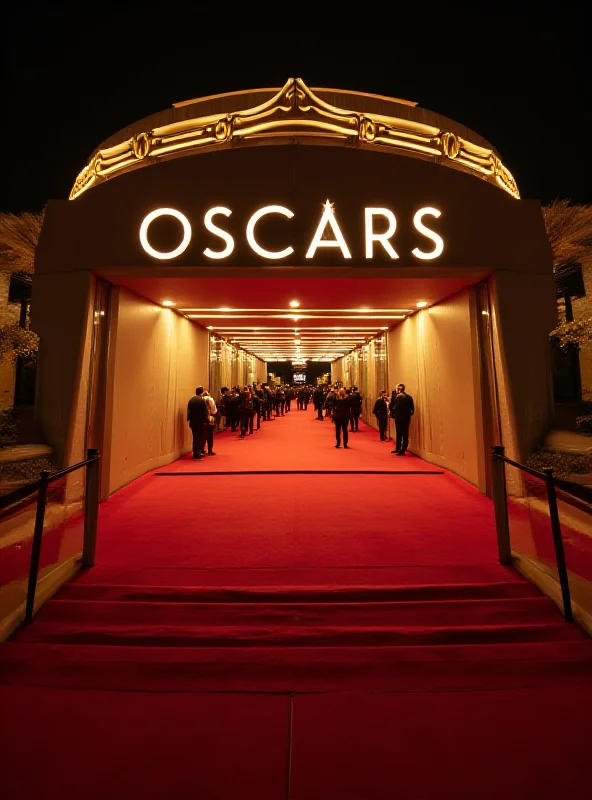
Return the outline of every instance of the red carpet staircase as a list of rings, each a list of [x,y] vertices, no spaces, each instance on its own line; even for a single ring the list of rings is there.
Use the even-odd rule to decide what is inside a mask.
[[[33,624],[4,646],[0,666],[1,682],[84,688],[165,690],[300,692],[354,689],[416,690],[421,689],[513,688],[542,685],[559,675],[571,682],[589,681],[592,670],[592,643],[577,627],[567,624],[551,600],[541,595],[535,587],[499,568],[499,578],[475,583],[473,573],[467,570],[467,581],[421,584],[421,569],[415,570],[413,583],[396,586],[310,586],[196,587],[119,585],[115,570],[111,581],[98,585],[79,580],[69,584],[40,611]]]

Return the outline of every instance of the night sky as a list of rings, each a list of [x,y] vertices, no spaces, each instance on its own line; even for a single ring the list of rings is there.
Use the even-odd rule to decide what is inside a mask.
[[[92,6],[92,13],[35,10],[31,4],[3,16],[0,137],[2,158],[0,211],[38,210],[51,198],[66,198],[74,179],[95,147],[116,130],[178,101],[226,91],[283,85],[288,77],[302,77],[308,85],[350,89],[405,98],[467,125],[493,143],[517,180],[522,196],[549,202],[563,196],[578,202],[592,202],[590,144],[592,117],[590,16],[569,9],[569,4],[538,4],[536,15],[477,14],[473,6],[442,5],[446,13],[435,19],[426,12],[414,20],[372,4],[358,4],[360,20],[346,6],[333,3],[317,7],[332,15],[321,22],[312,7],[276,4],[268,15],[241,6],[219,3],[220,12],[185,12],[176,5],[162,5],[158,13],[147,6],[124,10],[119,7]]]

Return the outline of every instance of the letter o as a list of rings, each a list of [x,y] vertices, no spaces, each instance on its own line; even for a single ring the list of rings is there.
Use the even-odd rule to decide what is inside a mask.
[[[139,236],[142,247],[148,254],[155,258],[163,260],[172,259],[183,253],[187,248],[191,240],[192,232],[191,226],[187,217],[177,210],[170,208],[161,208],[153,211],[146,216],[141,224]],[[180,221],[183,227],[183,238],[178,247],[173,250],[166,252],[159,251],[152,247],[148,241],[148,228],[153,221],[162,216],[170,216]]]

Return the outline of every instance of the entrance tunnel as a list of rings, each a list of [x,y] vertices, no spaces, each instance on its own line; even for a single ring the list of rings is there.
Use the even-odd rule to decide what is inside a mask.
[[[524,481],[508,470],[506,483],[491,476],[491,447],[502,445],[510,458],[524,462],[549,424],[553,412],[547,338],[556,321],[554,276],[540,205],[525,199],[494,147],[466,126],[404,100],[332,89],[311,89],[299,78],[283,86],[189,100],[127,126],[96,148],[74,182],[70,199],[49,202],[37,251],[31,323],[40,336],[36,420],[60,468],[81,462],[90,448],[101,454],[87,495],[81,469],[67,474],[48,501],[39,568],[38,598],[51,600],[1,648],[0,677],[4,795],[23,798],[58,789],[62,797],[130,796],[279,797],[588,797],[591,642],[563,617],[555,604],[500,556],[491,485],[502,488],[511,516],[511,542],[525,563],[554,568],[548,517],[525,496]],[[294,401],[244,433],[218,423],[211,457],[194,458],[186,405],[201,385],[219,402],[223,387],[315,379],[317,370],[331,383],[358,388],[363,399],[359,429],[349,433],[348,449],[338,448],[331,419]],[[401,459],[378,434],[374,402],[401,382],[415,402],[408,450]],[[29,553],[20,540],[2,549],[0,602],[25,595]],[[570,568],[589,593],[589,538],[577,519],[565,536]]]

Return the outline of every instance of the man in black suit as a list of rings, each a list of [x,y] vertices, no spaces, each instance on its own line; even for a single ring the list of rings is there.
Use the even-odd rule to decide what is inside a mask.
[[[404,456],[408,446],[408,437],[411,418],[414,413],[414,403],[412,397],[406,393],[404,384],[398,384],[392,395],[390,406],[390,414],[395,422],[396,435],[395,439],[396,443],[396,448],[391,452],[397,455]]]
[[[372,413],[376,417],[379,427],[380,441],[387,441],[388,420],[389,412],[389,402],[386,390],[382,390],[374,405]]]
[[[204,449],[206,440],[206,432],[205,427],[208,421],[209,413],[209,408],[203,396],[204,387],[196,387],[195,395],[189,401],[187,411],[187,419],[192,432],[193,442],[193,459],[199,459],[203,458],[202,453]]]
[[[359,429],[359,418],[361,414],[363,402],[362,397],[357,387],[353,387],[353,391],[350,396],[351,400],[351,414],[350,423],[352,432],[357,432]]]
[[[322,387],[318,386],[313,393],[313,400],[314,408],[317,412],[317,419],[323,421],[323,409],[324,395]]]

